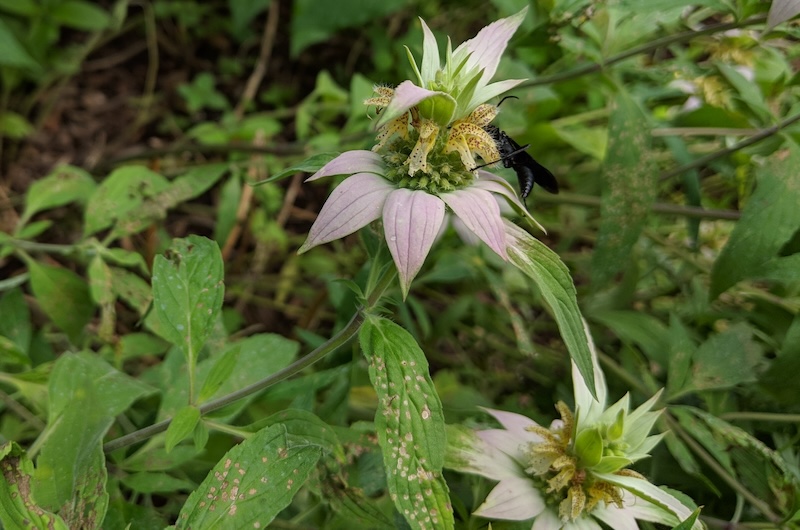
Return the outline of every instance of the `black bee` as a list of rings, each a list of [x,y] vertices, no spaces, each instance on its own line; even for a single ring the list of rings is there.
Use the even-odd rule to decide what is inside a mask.
[[[556,178],[549,170],[537,162],[531,155],[526,152],[530,145],[521,146],[505,132],[492,125],[488,125],[483,128],[493,138],[501,156],[500,160],[484,164],[473,169],[478,169],[502,161],[504,167],[513,169],[517,175],[521,196],[524,201],[532,190],[534,184],[538,184],[550,193],[557,194],[559,190]],[[517,98],[513,96],[507,96],[500,101],[497,106],[509,98]]]

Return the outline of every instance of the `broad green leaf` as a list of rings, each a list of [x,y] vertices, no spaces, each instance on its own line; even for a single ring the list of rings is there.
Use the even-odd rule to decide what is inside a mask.
[[[344,450],[333,428],[313,413],[298,409],[289,409],[274,414],[266,419],[266,426],[278,424],[283,425],[288,433],[299,440],[304,439],[310,444],[320,447],[325,453],[330,455],[340,462],[344,462],[345,458]]]
[[[573,127],[554,126],[553,129],[560,138],[576,149],[598,160],[602,160],[606,155],[609,131],[605,128],[591,127]]]
[[[10,28],[1,17],[0,20],[0,50],[3,50],[0,54],[0,66],[5,66],[26,69],[35,72],[41,71],[41,67],[37,61],[31,56],[19,42]]]
[[[0,482],[0,522],[4,528],[10,529],[38,530],[42,529],[57,530],[69,530],[69,527],[61,517],[42,508],[33,499],[31,493],[31,480],[33,473],[33,463],[24,451],[17,443],[9,441],[0,446],[0,470],[3,478]]]
[[[220,248],[224,248],[226,242],[237,222],[237,216],[239,205],[243,191],[243,185],[242,178],[239,171],[234,171],[220,188],[218,197],[216,219],[213,238],[218,244]]]
[[[0,0],[0,10],[26,17],[32,17],[40,14],[41,8],[35,0]]]
[[[87,284],[81,278],[71,271],[65,268],[41,264],[29,259],[28,266],[32,290],[41,308],[55,324],[67,334],[73,343],[77,343],[83,331],[84,326],[88,323],[94,313],[94,309]]]
[[[199,488],[191,494],[176,521],[176,529],[209,530],[224,528],[265,528],[289,503],[314,470],[322,452],[320,448],[288,433],[283,425],[277,424],[262,430],[229,451],[210,472]]]
[[[657,177],[650,149],[650,135],[646,117],[635,101],[622,91],[618,96],[610,118],[608,147],[603,166],[603,190],[601,200],[601,219],[597,241],[592,257],[591,276],[593,285],[597,288],[607,284],[629,261],[634,247],[645,224],[652,204],[656,198]]]
[[[701,508],[696,508],[689,517],[676,526],[674,526],[672,530],[691,530],[695,525],[700,514]]]
[[[175,239],[164,256],[156,256],[153,267],[152,283],[153,287],[153,313],[162,325],[161,329],[165,338],[183,349],[184,354],[188,360],[189,370],[194,370],[198,353],[207,339],[220,312],[224,293],[222,256],[215,242],[200,236],[193,236],[183,239]]]
[[[28,357],[33,331],[30,316],[30,311],[21,289],[13,288],[4,294],[0,300],[0,335],[9,341],[8,347],[13,350],[15,357],[24,362],[30,362]],[[0,352],[7,355],[8,353],[0,344]]]
[[[759,380],[759,386],[767,392],[784,403],[800,403],[800,385],[796,384],[797,380],[797,375],[800,371],[800,315],[796,315],[785,335],[781,349],[777,357],[771,361],[769,367],[761,376]]]
[[[194,430],[201,416],[200,411],[197,407],[191,406],[185,406],[178,411],[173,418],[166,432],[165,448],[168,453],[179,443],[189,436]]]
[[[800,252],[792,255],[774,258],[766,262],[760,270],[756,273],[756,277],[766,279],[782,282],[790,285],[800,283],[800,274],[797,272],[800,271]]]
[[[41,211],[75,202],[86,202],[97,187],[92,177],[82,169],[71,166],[62,166],[46,177],[36,181],[31,185],[25,197],[25,209],[19,223],[20,227],[26,224],[33,215]]]
[[[56,21],[60,24],[69,27],[80,30],[89,31],[99,31],[107,28],[110,23],[110,17],[108,13],[93,3],[83,0],[64,0],[56,4],[49,14]]]
[[[569,271],[556,253],[522,229],[506,220],[507,250],[510,262],[521,270],[524,274],[533,279],[552,312],[569,353],[579,370],[593,396],[597,397],[597,390],[591,352],[580,309],[577,302],[575,286]]]
[[[23,116],[15,112],[10,111],[0,112],[0,136],[17,140],[24,138],[32,133],[35,129],[33,125]]]
[[[759,276],[762,269],[778,252],[800,227],[800,181],[797,177],[797,169],[800,165],[800,147],[790,143],[789,149],[778,155],[770,157],[766,165],[756,170],[756,190],[747,202],[741,216],[727,243],[714,263],[711,274],[710,299],[715,299],[723,292],[741,280]]]
[[[48,509],[59,509],[67,503],[85,507],[73,515],[77,518],[86,518],[93,509],[101,522],[105,507],[105,464],[101,444],[103,438],[116,417],[124,411],[136,400],[152,392],[152,388],[114,369],[92,353],[63,354],[55,363],[49,383],[47,437],[41,447],[34,476],[33,493],[38,502]]]
[[[752,111],[756,117],[765,123],[769,123],[772,118],[772,113],[766,102],[758,84],[746,78],[737,70],[733,67],[721,61],[716,61],[715,65],[720,72],[738,93],[739,97],[738,99]]]
[[[253,184],[257,185],[280,180],[300,172],[312,174],[320,170],[326,164],[338,156],[341,153],[320,153],[312,156],[299,163],[292,166],[262,181]]]
[[[753,329],[745,323],[739,323],[720,333],[712,336],[697,349],[693,357],[693,363],[690,379],[687,385],[687,390],[716,390],[729,388],[741,383],[752,382],[757,379],[757,366],[762,363],[762,347],[753,340]]]
[[[150,285],[139,276],[125,269],[114,267],[110,267],[112,278],[112,282],[115,294],[132,308],[136,310],[140,317],[144,317],[150,305],[152,297]]]
[[[113,171],[99,186],[89,200],[86,209],[84,231],[85,235],[90,235],[137,215],[145,202],[169,187],[169,183],[164,177],[142,166],[126,166]]]
[[[409,333],[390,320],[370,316],[359,331],[359,341],[369,364],[369,376],[380,400],[375,417],[375,427],[383,454],[389,491],[398,510],[411,528],[454,528],[447,485],[442,475],[446,444],[444,419],[440,401],[429,375],[428,364],[424,354]]]

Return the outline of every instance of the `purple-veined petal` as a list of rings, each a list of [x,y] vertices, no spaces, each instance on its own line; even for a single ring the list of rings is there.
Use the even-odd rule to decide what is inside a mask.
[[[464,223],[467,227],[494,251],[505,260],[508,260],[506,249],[505,231],[502,218],[498,204],[489,192],[473,187],[442,194],[441,198]]]
[[[472,186],[503,196],[518,209],[517,210],[528,220],[546,233],[544,227],[532,216],[524,205],[519,199],[516,193],[508,182],[498,176],[486,171],[478,170],[479,177]]]
[[[473,232],[469,230],[463,222],[456,216],[448,214],[450,223],[453,227],[460,238],[466,245],[477,246],[481,241]]]
[[[444,219],[445,208],[441,199],[424,191],[414,191],[400,188],[390,192],[383,209],[383,221],[386,240],[397,268],[403,296],[407,295],[411,282],[422,266],[438,233]]]
[[[540,492],[528,478],[510,478],[502,481],[491,491],[482,505],[473,514],[486,518],[522,521],[535,517],[545,510],[545,503]]]
[[[429,81],[434,79],[437,71],[441,68],[438,45],[436,41],[435,37],[430,29],[422,18],[420,18],[423,31],[423,51],[421,71],[422,81]]]
[[[455,50],[454,55],[464,46],[471,54],[467,64],[467,69],[483,70],[481,85],[485,85],[494,76],[501,57],[509,41],[526,16],[527,6],[516,14],[506,18],[498,20],[481,29],[474,38],[464,42]]]
[[[533,524],[531,530],[561,530],[563,523],[554,511],[550,509],[545,509],[536,519]]]
[[[345,152],[341,154],[326,164],[318,171],[306,180],[306,183],[326,176],[341,175],[351,175],[357,173],[372,173],[380,175],[384,173],[385,167],[382,158],[375,152],[364,150],[354,150]]]
[[[379,128],[395,118],[402,115],[410,109],[424,100],[432,97],[439,96],[451,99],[453,98],[444,92],[434,91],[419,87],[412,82],[408,80],[403,82],[395,88],[394,95],[389,104],[381,113],[374,127]]]
[[[311,228],[307,239],[297,252],[302,253],[317,245],[341,238],[354,232],[380,217],[387,197],[395,189],[394,185],[382,177],[371,173],[358,173],[349,177],[334,189]]]

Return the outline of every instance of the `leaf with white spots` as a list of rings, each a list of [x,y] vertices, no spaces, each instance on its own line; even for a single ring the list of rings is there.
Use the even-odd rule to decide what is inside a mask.
[[[446,443],[445,426],[441,403],[429,375],[428,364],[422,351],[409,333],[394,323],[385,319],[373,317],[364,322],[359,334],[361,347],[370,364],[369,369],[370,378],[378,396],[379,404],[375,419],[375,427],[382,450],[390,495],[399,513],[403,515],[411,528],[422,529],[455,527],[447,486],[442,476]]]
[[[289,503],[314,470],[323,450],[302,438],[288,434],[285,426],[277,424],[261,430],[252,437],[233,448],[221,459],[196,491],[191,494],[183,508],[175,525],[176,529],[197,530],[231,528],[264,529]]]
[[[152,279],[154,316],[160,321],[159,331],[165,338],[183,349],[191,369],[194,369],[198,353],[206,341],[221,308],[224,293],[223,274],[224,267],[220,251],[216,243],[206,238],[192,235],[187,238],[174,240],[164,256],[155,257]]]

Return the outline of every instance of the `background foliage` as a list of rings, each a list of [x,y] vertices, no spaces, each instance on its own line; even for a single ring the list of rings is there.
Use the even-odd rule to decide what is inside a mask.
[[[394,284],[381,304],[386,318],[357,322],[358,293],[376,286],[367,262],[380,256],[371,231],[295,255],[329,190],[321,184],[302,186],[301,162],[311,155],[372,146],[369,115],[362,104],[375,83],[397,84],[409,76],[403,43],[419,55],[422,38],[416,15],[457,44],[490,21],[519,10],[522,0],[469,1],[154,1],[0,0],[0,172],[0,440],[2,445],[1,520],[10,529],[25,515],[33,527],[82,528],[219,528],[203,499],[215,490],[218,514],[233,511],[219,478],[237,472],[248,495],[228,528],[272,524],[287,528],[390,527],[406,524],[389,499],[399,483],[385,472],[375,432],[392,418],[374,414],[393,400],[372,390],[377,368],[366,361],[376,334],[414,337],[421,351],[398,352],[431,365],[418,374],[440,397],[424,404],[448,423],[488,424],[477,406],[503,407],[549,424],[556,399],[570,400],[567,350],[543,294],[521,273],[481,247],[464,247],[451,232],[437,245],[404,304]],[[503,106],[497,123],[557,176],[563,193],[553,197],[536,190],[527,205],[549,231],[543,240],[568,265],[596,340],[614,398],[630,391],[637,405],[664,386],[662,429],[671,431],[653,457],[636,465],[652,481],[681,491],[703,507],[702,518],[712,528],[798,528],[800,372],[800,102],[798,2],[747,0],[537,0],[511,44],[497,77],[529,78]],[[474,528],[486,523],[470,515],[492,485],[476,478],[445,474],[457,527]],[[276,460],[265,485],[256,467],[261,457]],[[316,362],[299,376],[283,380],[286,366]]]

